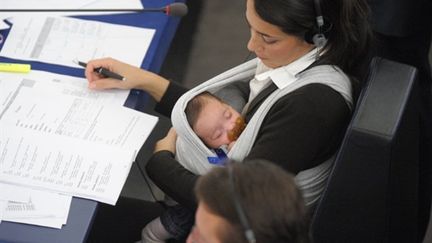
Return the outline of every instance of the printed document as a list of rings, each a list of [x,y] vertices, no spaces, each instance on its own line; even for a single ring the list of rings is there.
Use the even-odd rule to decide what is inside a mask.
[[[55,93],[90,99],[97,103],[115,106],[123,106],[129,94],[128,90],[113,89],[103,90],[92,90],[88,88],[88,83],[87,79],[57,74],[43,71],[33,70],[25,74],[16,73],[0,72],[0,110],[2,111],[7,102],[1,100],[1,98],[12,98],[17,89],[22,85],[31,86],[33,90],[38,91],[36,90]]]
[[[126,98],[127,91],[114,90],[105,92],[92,91],[81,85],[88,82],[83,79],[51,74],[44,72],[31,71],[28,76],[23,75],[13,76],[9,74],[0,74],[0,120],[3,124],[7,124],[24,129],[36,130],[40,133],[54,133],[58,135],[129,149],[138,150],[149,135],[157,122],[157,117],[153,116],[131,109],[122,106]],[[43,80],[43,76],[48,77]]]
[[[119,106],[115,107],[96,103],[91,100],[72,96],[67,96],[60,94],[52,94],[44,92],[36,92],[30,88],[22,85],[17,91],[12,102],[5,109],[0,115],[0,118],[3,125],[8,125],[17,127],[21,129],[32,130],[42,134],[55,134],[61,136],[69,137],[92,142],[109,145],[121,148],[138,150],[141,146],[152,130],[157,120],[155,117],[127,108]]]
[[[65,12],[0,12],[0,19],[11,19],[11,17],[28,16],[28,14],[42,16],[63,16],[86,15],[92,15],[113,14],[126,13],[124,12],[115,10],[122,9],[143,9],[143,6],[140,0],[69,0],[1,0],[2,5],[1,8],[6,10],[10,9],[71,9],[77,11],[69,12],[71,11]],[[80,12],[81,9],[103,9],[114,10],[112,11],[100,11],[96,12],[92,11]]]
[[[142,4],[140,0],[82,0],[24,0],[2,0],[2,9],[122,9],[129,8],[138,9],[142,9]]]
[[[10,196],[5,207],[2,220],[6,221],[31,224],[61,229],[62,225],[66,224],[72,198],[71,196],[64,195],[57,193],[46,191],[37,190],[25,187],[8,185],[6,184],[0,184],[0,192],[4,193],[2,188],[13,188],[15,194]],[[17,201],[15,195],[20,195],[28,197],[25,201]]]
[[[18,75],[0,74],[0,182],[25,186],[87,198],[111,204],[115,204],[130,170],[132,164],[138,151],[149,135],[157,122],[156,117],[122,106],[126,96],[110,92],[91,95],[91,91],[85,87],[86,80],[41,72],[32,71],[26,75]]]
[[[0,183],[0,200],[5,201],[24,202],[28,202],[30,199],[31,189],[8,184]]]
[[[154,34],[156,30],[152,29],[134,27],[66,17],[30,16],[26,17],[25,16],[14,18],[13,25],[0,53],[1,56],[17,59],[38,61],[74,67],[80,67],[72,61],[77,60],[86,62],[92,59],[104,57],[112,57],[127,63],[137,66],[141,66]]]
[[[0,139],[0,181],[7,183],[48,190],[95,200],[114,205],[117,200],[130,169],[135,152],[131,150],[121,149],[111,146],[96,144],[86,141],[82,141],[53,134],[43,134],[33,130],[25,130],[1,124],[0,131],[2,135]]]

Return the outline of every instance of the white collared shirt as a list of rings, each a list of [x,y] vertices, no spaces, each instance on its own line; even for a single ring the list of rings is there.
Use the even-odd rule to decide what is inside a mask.
[[[291,63],[274,69],[265,66],[261,60],[258,61],[257,68],[255,73],[255,77],[249,82],[250,89],[250,93],[248,101],[249,104],[257,95],[259,93],[267,87],[273,82],[280,90],[285,87],[291,83],[297,80],[299,73],[304,70],[314,62],[318,54],[317,51],[319,49],[315,48],[303,56]]]

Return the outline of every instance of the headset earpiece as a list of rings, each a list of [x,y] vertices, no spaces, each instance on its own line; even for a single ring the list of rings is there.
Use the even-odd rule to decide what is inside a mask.
[[[322,14],[321,9],[320,0],[314,0],[314,4],[316,17],[317,33],[313,34],[312,39],[312,44],[313,44],[317,47],[324,47],[327,41],[327,39],[324,33],[324,28],[325,24],[324,22],[324,18]]]
[[[312,38],[312,43],[317,47],[324,47],[327,41],[327,39],[324,34],[320,33],[315,34]]]

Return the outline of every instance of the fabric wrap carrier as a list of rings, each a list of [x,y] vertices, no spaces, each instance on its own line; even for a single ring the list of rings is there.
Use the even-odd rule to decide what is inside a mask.
[[[171,118],[173,126],[178,134],[176,144],[176,159],[188,170],[198,175],[206,174],[213,166],[221,166],[210,163],[208,158],[217,156],[214,150],[207,147],[195,133],[190,126],[188,122],[184,111],[189,101],[197,95],[205,91],[212,93],[220,92],[226,86],[238,81],[248,82],[254,77],[258,59],[256,58],[231,69],[199,85],[185,93],[176,103],[173,109]],[[352,105],[351,84],[348,77],[336,66],[328,65],[318,65],[297,74],[296,79],[291,82],[282,89],[277,89],[271,94],[266,99],[259,107],[234,145],[227,155],[228,158],[237,161],[242,161],[249,153],[253,145],[260,127],[267,113],[278,100],[285,95],[303,86],[314,83],[324,84],[330,87],[342,95],[351,109]],[[324,188],[335,156],[315,167],[300,172],[295,176],[295,180],[303,195],[307,205],[312,206],[317,202]]]

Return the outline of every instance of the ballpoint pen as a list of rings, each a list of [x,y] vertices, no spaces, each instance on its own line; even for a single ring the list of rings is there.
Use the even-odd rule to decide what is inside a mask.
[[[108,78],[111,78],[120,80],[125,81],[126,79],[126,78],[105,68],[101,67],[94,69],[94,72],[98,73]],[[87,63],[76,60],[74,60],[74,62],[81,66],[85,68],[87,65]]]

